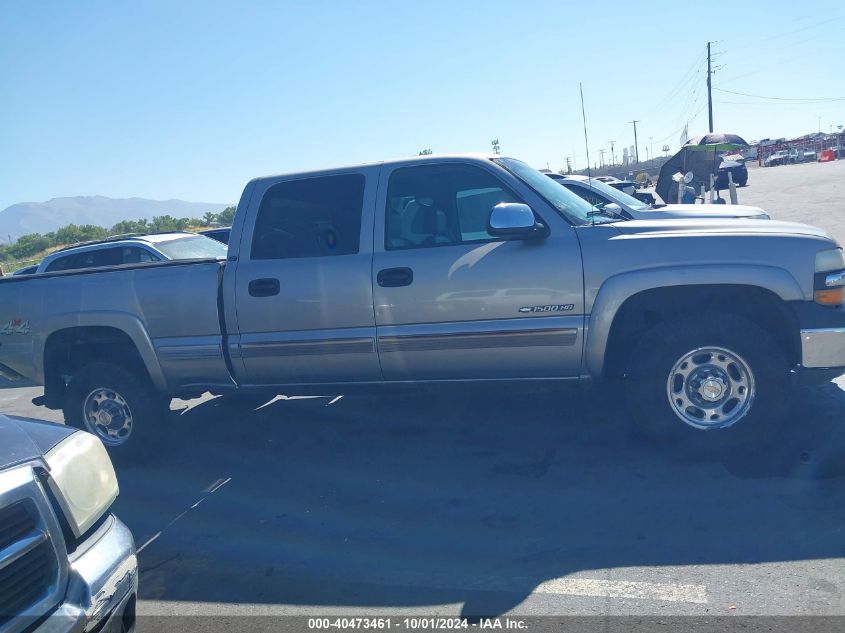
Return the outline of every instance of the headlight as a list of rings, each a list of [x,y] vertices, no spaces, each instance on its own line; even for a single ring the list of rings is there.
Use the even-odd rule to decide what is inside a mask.
[[[818,252],[815,257],[814,300],[821,305],[836,306],[842,305],[845,301],[845,259],[842,248],[837,248]]]
[[[817,252],[815,258],[815,273],[833,271],[845,269],[845,259],[842,248],[837,248]]]
[[[85,533],[109,508],[118,494],[118,483],[112,463],[102,443],[93,435],[78,431],[68,437],[48,452],[45,458],[50,470],[50,484],[74,533],[78,537]]]

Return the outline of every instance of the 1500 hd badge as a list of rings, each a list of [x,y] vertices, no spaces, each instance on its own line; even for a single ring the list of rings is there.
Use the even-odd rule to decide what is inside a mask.
[[[29,320],[17,319],[13,319],[0,326],[0,335],[27,334],[30,332],[30,324]]]
[[[568,311],[574,310],[574,304],[556,304],[554,305],[550,305],[528,306],[519,308],[519,313],[538,313]]]

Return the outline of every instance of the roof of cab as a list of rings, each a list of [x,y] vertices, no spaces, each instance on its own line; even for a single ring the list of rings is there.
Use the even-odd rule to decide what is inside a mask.
[[[311,177],[349,171],[362,168],[386,165],[391,166],[419,164],[430,161],[439,162],[458,161],[485,162],[499,158],[508,158],[505,156],[487,153],[450,153],[446,154],[436,154],[422,155],[356,164],[319,169],[290,172],[257,177],[250,180],[249,184],[295,176]]]

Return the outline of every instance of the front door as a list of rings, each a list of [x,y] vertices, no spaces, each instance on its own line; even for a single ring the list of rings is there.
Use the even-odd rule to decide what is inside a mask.
[[[580,372],[584,323],[581,255],[574,229],[535,194],[521,195],[505,181],[509,174],[492,163],[449,161],[434,164],[430,159],[415,165],[383,169],[377,206],[373,269],[374,301],[380,363],[386,380],[416,380],[552,377],[577,376]],[[546,238],[528,241],[493,238],[486,229],[491,207],[501,202],[527,202],[548,230]]]
[[[229,343],[236,371],[242,367],[244,383],[262,385],[380,380],[381,374],[376,351],[371,279],[373,209],[378,175],[378,166],[337,173],[260,182],[254,195],[244,225],[253,229],[245,231],[240,245],[234,286],[238,335]]]

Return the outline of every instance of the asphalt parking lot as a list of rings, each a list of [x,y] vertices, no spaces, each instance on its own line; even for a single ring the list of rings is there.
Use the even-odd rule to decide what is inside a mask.
[[[411,390],[373,397],[320,394],[306,398],[278,397],[256,410],[238,410],[209,397],[172,403],[169,442],[150,464],[118,469],[122,492],[114,510],[132,529],[140,550],[140,614],[264,614],[765,615],[845,615],[845,379],[796,392],[789,414],[793,424],[764,451],[753,447],[713,453],[696,448],[650,445],[631,435],[619,393],[538,388],[511,391]],[[845,242],[842,208],[845,162],[752,169],[748,187],[740,189],[740,203],[764,206],[776,219],[817,223]],[[34,407],[29,402],[40,388],[0,389],[0,411],[61,421],[61,413]]]

